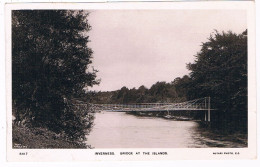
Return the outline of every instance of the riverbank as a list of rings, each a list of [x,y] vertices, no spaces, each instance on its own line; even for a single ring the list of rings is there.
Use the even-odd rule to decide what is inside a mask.
[[[136,111],[132,111],[130,112],[126,112],[127,114],[132,115],[139,117],[154,117],[166,119],[174,121],[194,121],[198,122],[201,128],[209,129],[216,133],[219,133],[227,135],[237,135],[238,137],[233,140],[238,140],[238,142],[242,143],[242,144],[247,146],[248,133],[247,132],[247,127],[244,126],[245,123],[241,125],[240,124],[236,124],[235,126],[226,122],[222,120],[221,121],[214,119],[210,122],[202,120],[204,115],[193,115],[193,116],[185,114],[176,114],[170,113],[172,114],[167,114],[167,112],[159,112],[161,111],[155,112],[146,112]]]
[[[44,148],[65,148],[63,149],[70,148],[87,148],[86,144],[82,143],[79,143],[75,141],[67,140],[63,137],[60,135],[45,128],[30,128],[13,124],[12,129],[12,136],[13,148],[31,148],[35,149]]]
[[[175,115],[166,114],[165,112],[148,112],[134,111],[130,111],[132,112],[127,112],[125,113],[137,116],[154,117],[157,117],[167,119],[175,120],[179,121],[183,121],[194,120],[193,118],[185,116]]]

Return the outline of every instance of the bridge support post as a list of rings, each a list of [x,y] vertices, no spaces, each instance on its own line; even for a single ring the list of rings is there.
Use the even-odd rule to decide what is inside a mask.
[[[207,117],[206,110],[204,111],[205,119],[205,123],[207,121]],[[207,98],[205,98],[205,110],[207,107]]]
[[[208,97],[208,122],[210,122],[210,97]]]

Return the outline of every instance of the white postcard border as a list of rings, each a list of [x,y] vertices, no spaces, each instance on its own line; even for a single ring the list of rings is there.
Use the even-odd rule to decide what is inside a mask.
[[[44,3],[22,3],[6,4],[6,18],[6,76],[7,128],[7,160],[10,161],[86,161],[115,160],[119,161],[124,160],[166,160],[185,159],[190,160],[199,159],[203,160],[212,159],[256,159],[256,79],[255,34],[255,13],[254,2],[198,2],[194,3],[184,2],[172,3],[168,2],[144,3],[139,2],[129,3],[123,3]],[[184,148],[180,149],[174,148],[166,149],[162,148],[154,149],[141,148],[127,149],[51,149],[12,149],[12,121],[11,88],[11,11],[16,9],[93,9],[105,9],[109,10],[130,9],[140,9],[159,10],[169,9],[184,10],[198,9],[211,10],[215,9],[238,10],[247,10],[248,34],[248,121],[248,148]],[[143,154],[131,156],[119,155],[121,151],[126,152],[130,151],[135,153],[138,152],[167,152],[168,155],[143,155]],[[234,154],[218,155],[214,155],[213,152],[239,152],[239,155]],[[114,152],[116,156],[108,155],[95,155],[95,152]],[[19,155],[20,152],[27,152],[26,156]]]

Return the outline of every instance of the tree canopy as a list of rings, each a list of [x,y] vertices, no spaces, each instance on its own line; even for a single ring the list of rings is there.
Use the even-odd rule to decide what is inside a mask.
[[[91,86],[99,82],[95,79],[97,70],[89,71],[89,66],[92,62],[91,60],[93,51],[88,47],[89,39],[87,33],[91,28],[87,19],[88,13],[83,11],[73,10],[14,10],[12,13],[12,90],[13,106],[16,110],[15,115],[17,120],[25,120],[35,126],[44,126],[58,132],[65,129],[69,130],[72,137],[79,129],[76,127],[81,123],[79,119],[77,122],[74,118],[78,118],[74,112],[68,110],[67,100],[72,98],[81,96],[84,92],[83,88],[87,86]]]
[[[190,87],[187,95],[190,99],[194,98],[211,96],[213,103],[213,107],[219,110],[220,119],[237,125],[243,122],[244,125],[247,125],[246,120],[247,122],[247,30],[240,34],[236,34],[230,31],[220,33],[216,31],[215,33],[211,35],[207,42],[203,43],[200,52],[196,54],[196,59],[194,63],[188,63],[187,68],[191,71],[190,76]]]

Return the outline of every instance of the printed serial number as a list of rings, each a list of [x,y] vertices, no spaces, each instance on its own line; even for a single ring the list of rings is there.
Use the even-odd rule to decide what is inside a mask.
[[[26,152],[19,152],[19,155],[28,155],[28,153]]]

